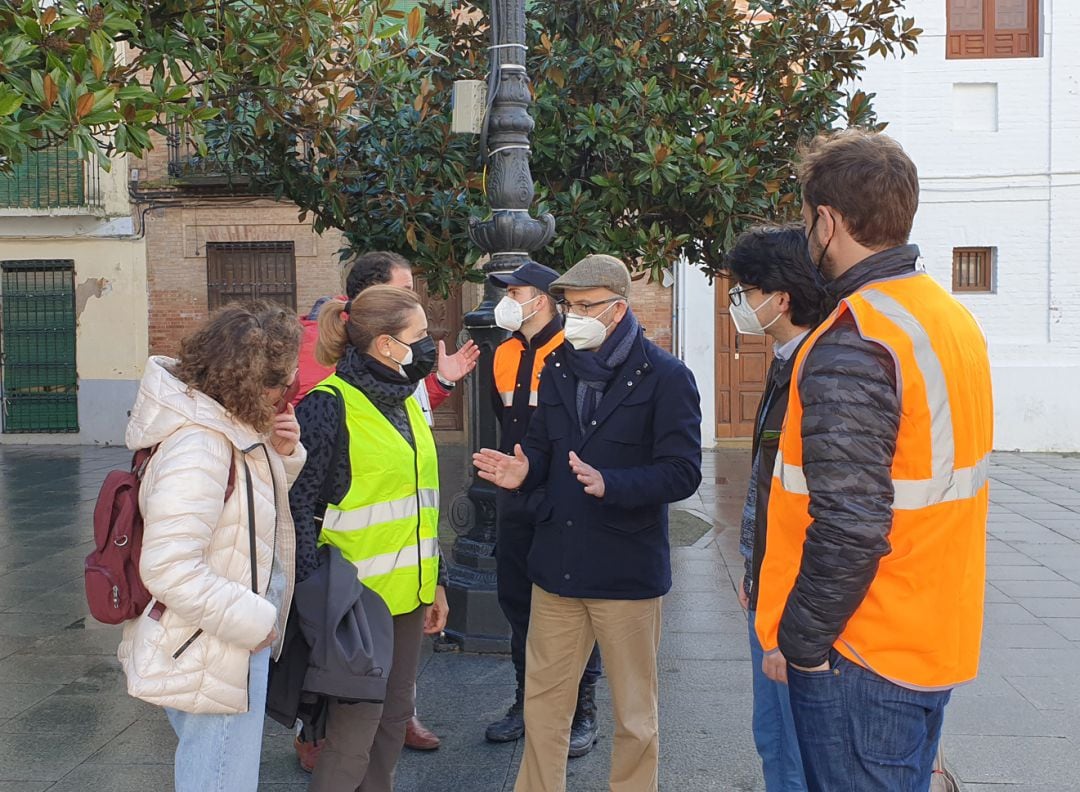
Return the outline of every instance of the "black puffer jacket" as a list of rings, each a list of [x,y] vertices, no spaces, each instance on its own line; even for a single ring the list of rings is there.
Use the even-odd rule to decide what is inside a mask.
[[[798,389],[804,412],[802,422],[803,466],[810,497],[809,513],[813,521],[807,532],[800,571],[780,623],[778,644],[789,663],[812,668],[826,661],[829,651],[863,600],[877,572],[879,560],[890,551],[893,491],[891,472],[900,417],[896,365],[890,353],[879,344],[862,338],[849,312],[821,336],[807,355],[800,373]],[[919,253],[917,246],[907,245],[880,252],[862,261],[830,285],[829,290],[838,301],[873,281],[913,273]]]

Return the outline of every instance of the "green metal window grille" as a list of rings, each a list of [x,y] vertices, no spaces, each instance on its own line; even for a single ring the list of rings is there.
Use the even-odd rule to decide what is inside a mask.
[[[37,151],[26,152],[21,162],[14,164],[11,171],[0,175],[0,207],[33,209],[64,208],[100,206],[100,170],[95,166],[87,165],[73,146],[62,146]]]
[[[277,302],[295,311],[297,307],[294,242],[246,242],[242,243],[207,243],[208,308],[212,311],[230,302],[257,299]]]
[[[74,263],[70,260],[14,260],[0,262],[0,298],[2,302],[2,328],[0,334],[2,353],[3,431],[7,433],[29,432],[40,433],[78,432]]]

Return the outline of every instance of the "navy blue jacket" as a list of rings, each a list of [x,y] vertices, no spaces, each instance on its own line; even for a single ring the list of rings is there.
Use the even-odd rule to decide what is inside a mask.
[[[531,468],[522,490],[546,489],[536,515],[536,531],[527,565],[532,581],[549,593],[567,597],[609,599],[644,599],[662,596],[672,587],[667,505],[694,495],[701,481],[700,403],[693,375],[684,364],[640,335],[626,362],[612,381],[583,437],[576,410],[576,378],[568,367],[563,347],[551,354],[541,378],[537,407],[524,446]],[[568,466],[571,451],[603,474],[606,491],[602,500],[587,494]]]

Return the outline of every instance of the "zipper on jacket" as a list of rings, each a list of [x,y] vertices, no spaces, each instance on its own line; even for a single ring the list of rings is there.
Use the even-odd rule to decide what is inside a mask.
[[[276,558],[276,548],[278,536],[278,516],[279,510],[277,481],[274,476],[274,469],[267,447],[263,445],[264,454],[266,458],[271,481],[273,496],[273,500],[275,507],[275,521],[272,547],[271,562],[264,591],[265,594],[269,594],[270,583],[273,576],[274,566],[274,562]]]
[[[200,628],[185,641],[172,655],[173,659],[178,659],[194,642],[204,631]]]
[[[267,593],[269,593],[269,583],[273,576],[274,562],[276,558],[276,547],[278,539],[279,517],[281,510],[279,501],[279,492],[274,474],[274,468],[268,452],[264,447],[270,471],[275,507],[275,525],[270,572],[267,579]],[[284,612],[279,610],[279,617],[281,625],[281,631],[276,642],[283,647],[286,627],[295,591],[295,581],[292,586],[286,585],[285,589],[289,594],[287,602],[283,602]],[[271,660],[276,661],[279,657],[275,657],[274,644],[270,644]],[[294,568],[293,573],[295,579],[295,548],[294,551]],[[286,496],[285,508],[289,508]]]

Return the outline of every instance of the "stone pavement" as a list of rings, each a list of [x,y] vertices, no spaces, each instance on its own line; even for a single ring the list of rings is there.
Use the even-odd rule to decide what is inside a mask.
[[[123,450],[96,448],[0,448],[0,792],[164,792],[171,789],[172,732],[158,709],[126,697],[115,657],[118,629],[95,624],[86,614],[81,581],[82,559],[88,551],[93,501],[105,472],[126,462]],[[986,635],[981,679],[956,693],[946,719],[946,751],[971,792],[1062,792],[1080,789],[1080,673],[1080,464],[1080,457],[1000,454],[994,456]],[[715,522],[718,529],[693,546],[675,550],[675,588],[665,601],[665,628],[661,655],[662,790],[685,792],[763,790],[749,729],[750,697],[745,622],[735,598],[733,582],[741,573],[736,527],[745,485],[746,451],[725,451],[706,455],[706,483],[684,507]],[[443,749],[430,754],[405,753],[398,772],[398,790],[510,791],[521,746],[485,744],[482,729],[511,702],[513,673],[506,657],[429,653],[425,655],[418,685],[420,714],[444,739]],[[297,769],[288,731],[269,723],[264,743],[261,791],[299,792],[305,789],[307,777]],[[597,751],[570,764],[570,792],[604,791],[611,742],[610,701],[601,693],[601,739]]]

